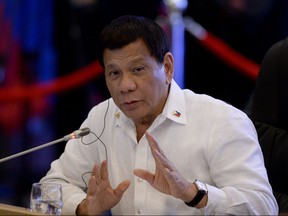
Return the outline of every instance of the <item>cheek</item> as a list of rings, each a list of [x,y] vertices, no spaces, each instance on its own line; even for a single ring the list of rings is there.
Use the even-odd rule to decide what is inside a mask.
[[[113,99],[116,98],[117,94],[117,88],[112,83],[106,82],[106,85],[108,90],[110,94]]]
[[[164,84],[162,79],[160,80],[155,79],[148,84],[150,85],[146,85],[146,87],[147,88],[143,89],[145,94],[147,98],[149,98],[150,103],[155,104],[159,103],[165,96],[166,98],[166,86],[165,82],[166,82],[164,79]]]
[[[164,72],[165,71],[159,71],[159,72],[155,74],[155,76],[153,80],[154,90],[159,91],[160,91],[159,93],[164,90],[167,84],[167,78]]]
[[[109,91],[111,91],[112,87],[110,83],[106,81],[106,85]]]
[[[110,92],[115,91],[116,87],[116,83],[112,81],[110,81],[106,79],[106,85],[108,89]]]
[[[154,76],[154,80],[160,84],[161,86],[161,84],[165,84],[167,82],[168,76],[165,72],[164,67],[163,67],[157,71]]]

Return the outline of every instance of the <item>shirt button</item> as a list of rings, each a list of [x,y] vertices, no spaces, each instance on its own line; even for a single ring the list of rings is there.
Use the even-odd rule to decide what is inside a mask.
[[[142,182],[144,180],[142,178],[138,178],[138,182]]]
[[[139,208],[135,211],[137,211],[137,214],[141,214],[142,212],[143,211]]]

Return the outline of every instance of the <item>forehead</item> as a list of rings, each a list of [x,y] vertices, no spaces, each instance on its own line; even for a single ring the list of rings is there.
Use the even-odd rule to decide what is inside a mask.
[[[149,55],[150,57],[150,52],[147,46],[143,40],[137,40],[137,41],[130,43],[127,45],[120,48],[114,49],[108,49],[108,48],[104,50],[103,55],[104,64],[107,65],[105,64],[109,63],[114,60],[124,60],[127,58],[138,59],[145,56]]]

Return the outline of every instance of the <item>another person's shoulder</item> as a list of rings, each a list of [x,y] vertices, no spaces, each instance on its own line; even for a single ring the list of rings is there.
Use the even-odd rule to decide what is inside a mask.
[[[278,41],[271,46],[266,53],[266,55],[270,56],[271,57],[275,55],[279,57],[279,53],[280,54],[286,50],[287,50],[288,44],[288,37],[286,37],[286,38],[279,41]]]

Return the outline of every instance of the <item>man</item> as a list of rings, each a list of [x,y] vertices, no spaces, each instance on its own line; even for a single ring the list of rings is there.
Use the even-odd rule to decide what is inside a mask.
[[[174,69],[174,61],[169,49],[168,39],[160,26],[153,21],[142,17],[132,16],[124,16],[115,20],[104,29],[101,36],[103,47],[100,60],[104,67],[107,86],[112,98],[95,106],[81,126],[90,128],[91,133],[82,140],[73,140],[68,142],[64,152],[59,159],[52,163],[51,169],[41,182],[57,182],[63,185],[63,214],[98,215],[110,210],[112,214],[121,215],[141,214],[148,215],[157,214],[164,215],[189,214],[237,214],[274,215],[278,213],[278,207],[269,184],[255,130],[249,118],[241,111],[223,102],[204,95],[196,94],[189,90],[181,90],[173,79]]]

